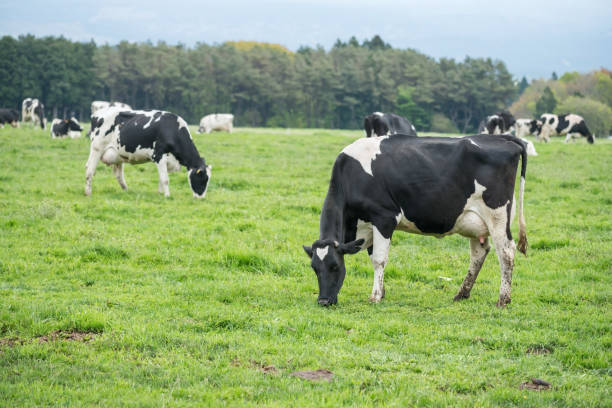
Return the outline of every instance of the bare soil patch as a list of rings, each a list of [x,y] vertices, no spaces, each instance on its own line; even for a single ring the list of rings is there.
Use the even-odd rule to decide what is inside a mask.
[[[297,371],[290,374],[291,375],[300,378],[312,381],[316,381],[323,380],[331,381],[334,375],[330,370],[324,369],[317,369],[319,370],[307,371]]]
[[[519,389],[525,389],[529,390],[538,391],[547,390],[551,388],[551,384],[548,382],[544,380],[536,378],[532,378],[531,381],[525,382],[520,385]]]

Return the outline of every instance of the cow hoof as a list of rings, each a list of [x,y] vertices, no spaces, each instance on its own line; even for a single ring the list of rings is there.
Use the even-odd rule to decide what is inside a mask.
[[[375,296],[373,295],[369,297],[369,301],[372,303],[380,303],[381,299],[382,301],[382,296]]]
[[[459,301],[464,299],[468,299],[470,296],[470,294],[469,293],[461,292],[461,291],[452,299],[455,301]]]
[[[497,303],[497,307],[502,308],[503,308],[509,304],[511,303],[511,299],[508,297],[500,297]]]

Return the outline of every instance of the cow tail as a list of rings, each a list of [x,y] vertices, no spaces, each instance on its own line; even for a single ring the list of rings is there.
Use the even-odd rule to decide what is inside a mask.
[[[521,141],[522,150],[521,153],[521,175],[519,193],[518,211],[519,213],[519,235],[518,248],[520,252],[527,256],[526,252],[527,246],[526,226],[523,209],[524,195],[525,183],[525,179],[527,163],[527,147],[525,143]]]

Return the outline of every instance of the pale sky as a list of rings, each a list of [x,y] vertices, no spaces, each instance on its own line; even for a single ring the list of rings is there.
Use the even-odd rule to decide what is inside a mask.
[[[250,40],[279,43],[294,51],[303,45],[314,47],[320,45],[328,50],[338,38],[345,41],[354,35],[360,41],[378,34],[395,48],[412,48],[435,58],[449,57],[461,60],[467,55],[474,57],[490,57],[503,60],[517,80],[524,75],[532,79],[575,70],[585,72],[605,67],[612,70],[612,0],[563,1],[526,1],[434,0],[428,1],[350,0],[259,0],[191,1],[187,0],[85,1],[57,0],[52,2],[33,0],[29,1],[1,0],[0,5],[0,35],[16,36],[29,33],[38,36],[54,35],[80,41],[94,40],[98,44],[115,44],[122,40],[179,43],[191,46],[198,42],[213,44],[228,41]]]

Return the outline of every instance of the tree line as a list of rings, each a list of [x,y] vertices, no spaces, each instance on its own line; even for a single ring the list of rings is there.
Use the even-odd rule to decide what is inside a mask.
[[[444,58],[436,60],[413,49],[395,49],[377,36],[359,43],[354,37],[345,42],[339,39],[329,51],[319,47],[302,47],[295,53],[279,45],[253,42],[229,42],[213,45],[199,43],[194,46],[123,42],[116,45],[97,45],[93,42],[74,42],[62,37],[36,38],[30,34],[16,38],[8,36],[0,38],[0,107],[19,107],[25,97],[38,97],[45,104],[48,116],[63,117],[74,113],[84,119],[88,118],[91,100],[121,101],[139,109],[162,109],[178,113],[191,123],[197,123],[204,114],[219,112],[234,113],[237,126],[360,128],[365,115],[375,111],[393,112],[409,118],[418,129],[447,132],[473,132],[483,117],[511,104],[518,94],[518,87],[502,61],[467,57],[462,61]]]

